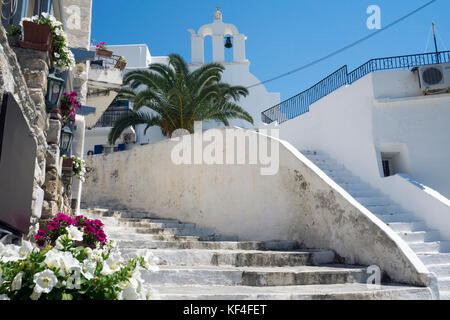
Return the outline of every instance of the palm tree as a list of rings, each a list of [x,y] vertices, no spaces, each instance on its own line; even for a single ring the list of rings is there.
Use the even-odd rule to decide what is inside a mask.
[[[230,119],[243,119],[253,124],[253,120],[249,113],[236,104],[239,99],[248,95],[248,90],[242,86],[234,86],[221,82],[221,75],[225,68],[219,63],[208,63],[191,72],[182,57],[176,54],[170,54],[168,65],[156,63],[150,65],[148,69],[129,72],[124,78],[124,85],[129,87],[121,90],[116,100],[127,100],[133,102],[133,110],[116,121],[108,136],[109,143],[113,145],[127,127],[142,124],[146,125],[144,133],[152,126],[159,126],[164,136],[170,137],[176,129],[185,129],[192,133],[195,121],[216,120],[228,127]],[[141,110],[144,105],[155,112],[149,113]]]

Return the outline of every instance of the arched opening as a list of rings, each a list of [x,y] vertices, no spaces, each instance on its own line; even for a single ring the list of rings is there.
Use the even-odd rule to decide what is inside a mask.
[[[213,61],[213,47],[212,36],[210,35],[206,35],[203,37],[204,45],[204,61],[205,63],[209,63]]]
[[[229,63],[234,61],[234,45],[233,36],[230,34],[226,34],[224,37],[224,46],[225,48],[224,61]],[[231,46],[231,47],[228,46],[232,45]]]

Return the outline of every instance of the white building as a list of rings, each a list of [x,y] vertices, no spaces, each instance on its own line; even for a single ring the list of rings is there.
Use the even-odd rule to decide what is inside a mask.
[[[225,70],[222,76],[222,81],[234,85],[239,85],[247,87],[260,83],[260,80],[250,72],[250,62],[246,57],[246,46],[245,42],[247,37],[239,32],[235,25],[224,23],[222,19],[222,14],[218,9],[214,16],[214,20],[211,24],[207,24],[200,27],[197,33],[192,29],[188,29],[191,35],[191,54],[192,60],[190,66],[192,69],[196,69],[205,63],[205,37],[211,36],[212,40],[212,62],[224,64]],[[254,126],[243,120],[231,120],[229,125],[233,125],[248,129],[253,128],[258,128],[261,117],[261,112],[268,107],[280,103],[280,94],[268,92],[263,84],[249,88],[249,95],[238,102],[253,118],[254,122]],[[232,61],[225,61],[225,50],[233,50],[233,57]],[[229,37],[232,44],[232,48],[226,49],[224,44],[227,37]],[[203,127],[211,127],[211,124]]]
[[[450,52],[441,52],[438,60],[435,53],[373,60],[348,74],[346,66],[317,86],[263,113],[266,122],[280,121],[280,138],[291,143],[352,196],[400,235],[429,269],[437,274],[441,296],[450,298],[450,194],[450,62]],[[385,69],[393,69],[393,65],[402,70],[375,72]],[[310,104],[302,102],[319,98],[317,102]],[[317,92],[323,93],[317,98]]]
[[[202,26],[197,33],[190,28],[191,38],[192,60],[190,67],[196,69],[205,63],[204,54],[205,50],[204,41],[205,36],[212,36],[213,42],[213,62],[221,63],[226,67],[221,81],[234,85],[250,86],[260,82],[250,71],[250,61],[246,58],[245,45],[246,36],[240,33],[234,25],[223,23],[222,18],[222,13],[218,10],[214,15],[213,23]],[[131,128],[120,138],[115,146],[108,146],[107,137],[114,121],[124,112],[123,108],[131,108],[132,104],[119,106],[113,105],[104,114],[94,128],[88,129],[86,134],[85,153],[92,152],[111,152],[126,148],[132,148],[134,140],[136,145],[151,144],[166,139],[162,134],[159,127],[150,127],[144,135],[145,125],[137,125],[134,139],[134,130]],[[245,128],[257,128],[260,122],[261,112],[269,106],[280,103],[280,94],[267,92],[263,84],[249,89],[249,95],[238,102],[254,119],[254,125],[242,120],[232,120],[229,124]],[[130,71],[138,69],[146,69],[150,63],[159,63],[168,64],[168,56],[152,56],[147,45],[142,44],[134,45],[114,45],[108,46],[108,50],[114,51],[114,55],[126,57],[127,64],[124,74]],[[233,61],[225,62],[225,36],[232,36],[233,52]],[[221,125],[213,121],[205,122],[203,128],[207,129]],[[133,136],[131,139],[126,137],[127,134]],[[149,112],[153,112],[144,107]]]

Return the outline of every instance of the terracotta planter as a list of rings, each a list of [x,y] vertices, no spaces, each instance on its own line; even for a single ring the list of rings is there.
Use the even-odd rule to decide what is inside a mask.
[[[32,49],[42,51],[48,51],[52,57],[53,45],[53,38],[51,33],[51,29],[50,25],[44,24],[40,24],[28,21],[23,21],[23,28],[24,40],[19,42],[20,47]]]
[[[106,50],[104,49],[99,49],[97,48],[96,50],[96,54],[99,56],[107,57],[108,58],[112,57],[113,53],[113,51]]]
[[[63,159],[62,170],[62,171],[69,172],[73,171],[73,159],[69,158],[65,159]]]
[[[117,61],[117,64],[116,62],[115,68],[122,70],[124,70],[125,66],[126,68],[127,62],[121,61]]]

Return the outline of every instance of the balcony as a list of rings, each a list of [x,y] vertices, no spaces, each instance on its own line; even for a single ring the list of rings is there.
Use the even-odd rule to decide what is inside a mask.
[[[113,127],[115,122],[120,118],[125,115],[131,112],[128,108],[114,108],[113,110],[109,110],[105,111],[98,121],[95,126],[95,128],[106,127]]]
[[[90,60],[90,67],[88,73],[88,82],[87,105],[90,106],[95,107],[95,113],[86,116],[86,128],[93,128],[105,111],[109,107],[120,90],[123,80],[123,66],[120,62],[120,56],[114,55],[107,57],[96,55],[94,60]]]

